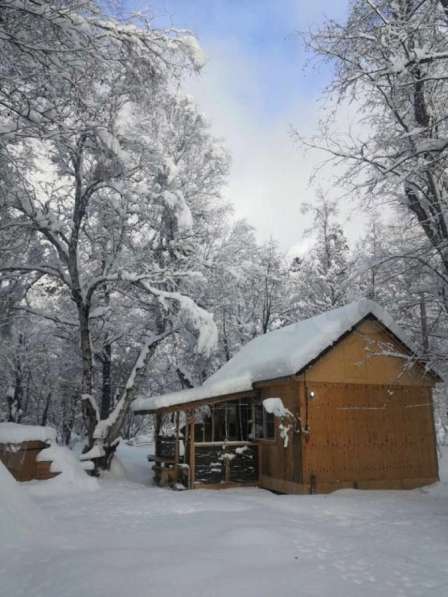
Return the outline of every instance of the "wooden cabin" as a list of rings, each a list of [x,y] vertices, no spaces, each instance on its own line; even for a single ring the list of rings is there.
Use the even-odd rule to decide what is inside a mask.
[[[433,415],[432,388],[441,378],[417,359],[405,337],[385,312],[374,302],[363,300],[258,337],[249,343],[200,387],[151,398],[138,398],[133,405],[134,413],[156,414],[155,478],[162,485],[181,485],[191,488],[215,488],[252,485],[283,493],[300,493],[326,492],[341,488],[386,489],[413,488],[438,481],[438,466]]]

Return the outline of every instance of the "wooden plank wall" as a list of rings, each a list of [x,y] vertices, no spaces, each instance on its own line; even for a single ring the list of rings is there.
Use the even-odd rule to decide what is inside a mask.
[[[323,355],[305,372],[308,381],[343,383],[377,384],[390,384],[411,386],[422,385],[432,387],[436,381],[431,375],[426,373],[423,367],[417,363],[412,364],[404,358],[382,354],[385,350],[392,353],[406,357],[409,353],[379,322],[371,320],[366,320]]]
[[[302,482],[301,449],[300,435],[290,431],[288,447],[285,448],[278,429],[279,421],[277,418],[275,422],[276,432],[275,440],[259,440],[260,448],[260,476],[266,476],[298,483]],[[270,385],[261,389],[261,398],[278,397],[282,399],[284,406],[292,412],[297,417],[299,417],[299,396],[300,384],[294,380],[286,383]]]
[[[367,481],[384,481],[384,487],[388,486],[388,481],[408,479],[434,480],[438,479],[438,471],[433,422],[431,389],[423,386],[408,386],[319,383],[308,383],[308,390],[315,392],[315,398],[309,402],[309,438],[303,440],[303,456],[304,482],[309,483],[313,477],[316,484],[350,481],[355,485]]]

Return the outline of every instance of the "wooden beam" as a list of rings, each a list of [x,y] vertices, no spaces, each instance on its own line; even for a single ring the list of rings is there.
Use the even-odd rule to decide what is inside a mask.
[[[266,387],[270,387],[273,385],[285,385],[290,383],[296,380],[296,375],[287,376],[260,381],[253,384],[254,389],[261,389]]]

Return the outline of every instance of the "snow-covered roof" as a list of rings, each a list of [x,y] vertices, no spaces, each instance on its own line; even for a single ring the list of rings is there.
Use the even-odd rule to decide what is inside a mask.
[[[0,423],[0,443],[9,443],[16,444],[28,441],[38,441],[50,443],[56,441],[56,433],[55,429],[49,427],[19,424],[11,422]]]
[[[408,341],[389,315],[376,303],[367,299],[363,299],[257,337],[244,346],[235,356],[216,372],[201,386],[191,389],[149,398],[137,398],[133,404],[133,412],[155,410],[240,392],[251,391],[254,383],[293,375],[300,371],[343,336],[368,315],[372,315],[390,330],[402,343],[411,348]]]

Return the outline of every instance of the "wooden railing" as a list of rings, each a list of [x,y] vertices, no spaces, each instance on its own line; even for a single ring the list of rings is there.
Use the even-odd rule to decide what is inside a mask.
[[[194,482],[198,484],[222,484],[226,483],[245,484],[255,484],[258,479],[258,446],[250,442],[204,442],[206,443],[195,443],[194,474]]]

